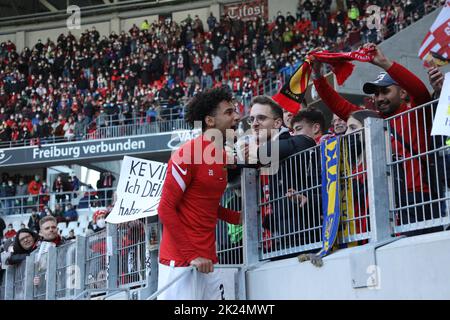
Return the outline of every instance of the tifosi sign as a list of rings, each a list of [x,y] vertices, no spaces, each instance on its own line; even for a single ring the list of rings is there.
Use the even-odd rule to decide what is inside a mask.
[[[223,7],[223,12],[225,15],[227,14],[233,19],[240,17],[243,21],[252,20],[257,17],[263,17],[264,19],[268,19],[268,0],[255,0],[253,1],[243,1],[238,3],[225,5]]]

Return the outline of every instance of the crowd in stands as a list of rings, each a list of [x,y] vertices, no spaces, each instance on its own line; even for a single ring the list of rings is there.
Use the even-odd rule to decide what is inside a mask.
[[[263,82],[269,79],[276,81],[291,74],[312,48],[320,47],[333,51],[344,51],[366,42],[380,42],[435,9],[443,1],[433,0],[423,1],[409,0],[347,1],[347,10],[330,11],[331,1],[299,0],[297,13],[278,14],[270,22],[258,17],[253,21],[245,21],[224,16],[219,19],[211,13],[206,22],[189,16],[179,24],[169,19],[150,23],[146,19],[140,27],[134,25],[130,30],[101,36],[94,26],[82,33],[78,40],[70,31],[54,40],[39,41],[34,45],[17,53],[14,42],[7,41],[0,44],[0,142],[16,142],[29,139],[30,143],[40,144],[51,138],[66,140],[80,139],[86,135],[92,137],[97,128],[118,124],[142,123],[181,117],[184,100],[207,88],[225,85],[245,101],[260,93]],[[381,30],[368,28],[366,9],[371,4],[381,6]]]

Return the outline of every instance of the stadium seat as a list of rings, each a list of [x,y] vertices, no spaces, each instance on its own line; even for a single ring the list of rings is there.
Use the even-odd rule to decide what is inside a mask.
[[[66,222],[59,222],[57,226],[59,230],[63,230],[67,228],[67,226]]]
[[[65,228],[63,230],[62,228],[61,236],[63,237],[67,237],[69,233],[69,230],[71,229]]]
[[[69,223],[67,227],[68,230],[75,229],[78,227],[78,221],[73,221],[69,222]]]
[[[89,223],[89,221],[83,217],[81,220],[79,218],[79,228],[83,229],[87,227]]]
[[[20,230],[20,228],[22,221],[18,220],[16,220],[12,222],[14,230],[16,230],[16,231]]]

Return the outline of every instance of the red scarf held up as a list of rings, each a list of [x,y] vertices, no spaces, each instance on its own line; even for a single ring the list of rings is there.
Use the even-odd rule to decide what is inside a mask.
[[[351,52],[344,52],[334,53],[326,51],[314,52],[307,56],[305,60],[294,73],[288,81],[284,85],[279,92],[272,97],[282,108],[294,114],[296,114],[300,109],[300,104],[304,98],[307,88],[312,69],[310,61],[312,56],[316,58],[318,61],[330,64],[332,71],[336,76],[338,84],[342,85],[351,74],[355,66],[350,61],[355,60],[363,62],[369,62],[373,61],[375,50],[373,49],[363,48],[359,50]]]
[[[336,76],[338,84],[342,85],[351,74],[355,66],[350,62],[354,60],[362,62],[372,62],[375,54],[375,49],[362,48],[362,49],[356,51],[348,52],[344,52],[334,53],[326,51],[316,52],[311,53],[310,55],[315,57],[318,61],[330,64],[332,71]]]

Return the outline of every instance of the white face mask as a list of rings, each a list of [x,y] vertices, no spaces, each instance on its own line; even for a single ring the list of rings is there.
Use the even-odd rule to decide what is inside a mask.
[[[99,228],[104,228],[106,224],[105,219],[101,219],[97,220],[97,223],[96,223]]]

